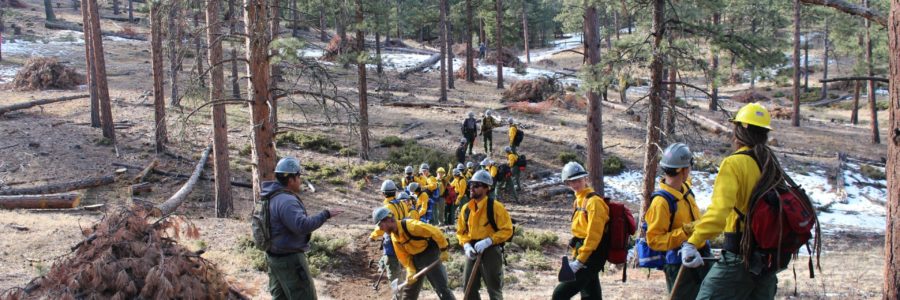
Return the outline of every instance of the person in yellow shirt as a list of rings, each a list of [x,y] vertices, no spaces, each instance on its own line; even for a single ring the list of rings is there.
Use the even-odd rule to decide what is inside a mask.
[[[410,195],[415,199],[415,203],[416,215],[418,216],[417,220],[427,223],[430,221],[428,213],[430,204],[429,196],[417,182],[413,182],[408,187]]]
[[[466,164],[466,168],[464,173],[467,180],[472,179],[470,178],[474,175],[475,169],[475,164],[472,162],[467,162]]]
[[[561,174],[562,181],[575,193],[575,200],[573,204],[575,210],[572,216],[571,230],[573,237],[569,244],[572,249],[572,257],[569,261],[569,267],[575,275],[575,280],[559,283],[554,290],[552,300],[569,299],[580,293],[582,299],[602,299],[602,292],[598,273],[603,270],[609,250],[609,240],[603,238],[609,216],[609,209],[606,201],[589,186],[588,175],[585,168],[576,162],[569,162],[563,168]]]
[[[715,238],[724,231],[725,243],[721,258],[712,267],[701,285],[697,299],[774,299],[777,288],[777,270],[762,270],[755,275],[751,270],[761,270],[760,264],[767,258],[749,259],[760,253],[744,248],[744,240],[748,238],[742,216],[748,216],[750,199],[757,199],[764,193],[784,181],[785,175],[774,152],[767,146],[768,134],[772,130],[770,114],[766,108],[757,103],[750,103],[739,109],[734,118],[733,142],[734,154],[723,159],[713,187],[712,201],[706,212],[694,227],[694,232],[682,246],[682,264],[686,267],[695,268],[703,265],[702,254],[697,250],[704,247],[707,240]]]
[[[383,255],[379,262],[379,266],[385,273],[389,281],[399,278],[400,274],[400,264],[396,255],[395,250],[391,241],[391,237],[377,226],[370,235],[370,239],[375,240],[383,237],[382,244]],[[386,180],[382,182],[381,190],[384,197],[383,204],[386,209],[388,209],[397,220],[401,220],[409,216],[409,208],[406,203],[396,198],[398,189],[395,183],[391,180]]]
[[[433,199],[433,207],[431,224],[440,226],[444,225],[444,210],[446,206],[447,189],[449,188],[449,179],[444,168],[440,166],[436,171],[437,176],[435,178],[437,187],[434,194],[438,196],[436,199]]]
[[[407,166],[404,168],[404,172],[405,176],[401,178],[401,187],[402,189],[406,189],[409,184],[410,183],[415,181],[414,170],[412,166]]]
[[[449,243],[440,230],[436,227],[416,220],[395,218],[387,208],[381,207],[373,211],[373,220],[380,229],[390,234],[393,245],[399,261],[406,269],[406,286],[403,290],[403,299],[417,299],[422,287],[422,281],[413,277],[417,272],[435,263],[437,264],[424,275],[440,300],[455,300],[454,296],[448,285],[448,280],[446,270],[442,263],[449,259],[448,248]]]
[[[518,154],[513,151],[511,147],[508,146],[503,149],[507,156],[507,164],[510,169],[510,177],[506,179],[506,183],[507,193],[511,194],[514,200],[518,200],[517,191],[521,189],[520,176],[520,172],[519,168],[516,164],[519,158]]]
[[[468,299],[480,299],[478,291],[483,280],[490,298],[496,300],[503,299],[502,291],[503,269],[503,245],[511,238],[513,231],[511,219],[503,204],[489,197],[493,179],[486,170],[478,170],[469,182],[471,200],[461,208],[460,215],[457,219],[457,237],[465,252],[467,259],[464,269],[464,283],[473,280],[472,290],[463,298]],[[479,272],[473,272],[479,256],[480,258]]]
[[[519,132],[518,125],[519,124],[515,123],[514,119],[510,117],[507,121],[509,128],[508,133],[509,141],[509,145],[512,149],[515,153],[516,152],[519,146],[520,141],[516,141],[516,136]]]
[[[700,210],[690,189],[690,185],[688,181],[693,163],[693,154],[687,145],[680,143],[674,143],[666,148],[659,163],[663,173],[663,178],[659,185],[659,189],[652,194],[651,203],[645,215],[647,226],[646,239],[651,249],[665,253],[665,265],[663,266],[668,290],[671,294],[681,266],[681,258],[678,254],[682,244],[692,235],[694,222],[700,218]],[[708,268],[703,267],[695,269],[685,269],[677,284],[676,294],[671,297],[675,299],[695,299]],[[705,246],[703,256],[710,257],[709,248]]]
[[[456,193],[456,197],[453,201],[452,204],[447,206],[445,224],[452,224],[456,223],[456,212],[458,207],[466,204],[468,200],[467,189],[467,182],[466,178],[463,174],[462,168],[458,168],[453,170],[454,179],[450,184]]]

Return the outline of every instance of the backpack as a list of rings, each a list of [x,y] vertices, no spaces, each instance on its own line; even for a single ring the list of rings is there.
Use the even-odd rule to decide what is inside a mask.
[[[511,175],[511,168],[506,164],[501,164],[498,168],[497,177],[493,179],[496,181],[505,180]]]
[[[515,167],[517,167],[521,169],[519,170],[525,169],[527,166],[527,158],[525,154],[520,154],[522,155],[518,155],[518,159],[516,160]]]
[[[785,178],[788,184],[787,188],[777,187],[769,191],[757,199],[751,199],[747,215],[734,208],[733,209],[738,215],[738,221],[736,225],[739,232],[745,228],[741,224],[749,219],[752,237],[753,247],[763,253],[768,258],[764,260],[763,271],[780,270],[786,268],[793,254],[797,253],[804,244],[809,249],[808,241],[812,238],[812,230],[816,230],[816,236],[821,236],[815,209],[806,192],[789,177],[785,173]],[[759,162],[750,150],[736,153],[749,156]],[[814,272],[812,266],[812,256],[809,261],[810,271],[810,278],[814,278]],[[816,255],[820,252],[816,244]]]
[[[638,258],[638,264],[640,267],[649,268],[662,269],[665,264],[681,264],[680,255],[677,254],[678,249],[663,251],[658,251],[651,248],[645,238],[641,238],[636,243]],[[658,190],[651,194],[650,200],[658,196],[662,197],[667,201],[670,213],[669,222],[669,226],[667,232],[671,232],[674,221],[674,217],[677,211],[677,199],[670,193],[664,190]],[[642,230],[646,233],[648,224],[646,222],[642,222]],[[693,196],[692,190],[688,189],[685,199],[689,196]],[[694,220],[692,212],[691,219]]]
[[[268,251],[271,246],[272,241],[271,230],[270,207],[271,199],[278,195],[285,193],[290,193],[289,191],[282,189],[270,193],[266,195],[254,205],[254,209],[251,213],[251,217],[250,219],[252,231],[252,237],[256,248],[262,251]]]
[[[407,224],[407,219],[403,219],[402,221],[401,219],[401,226],[402,228],[406,233],[409,238],[409,240],[427,240],[427,238],[416,236],[411,233],[408,229]]]
[[[517,127],[517,130],[514,136],[513,141],[513,145],[516,146],[520,145],[524,137],[524,133],[522,129]]]
[[[464,134],[468,134],[475,133],[476,129],[476,120],[473,118],[468,118],[464,120],[462,130]]]
[[[629,209],[622,203],[618,202],[613,202],[606,198],[600,197],[606,202],[609,208],[609,219],[606,226],[603,239],[609,239],[609,246],[607,256],[607,261],[613,264],[618,264],[625,263],[627,259],[627,253],[630,248],[630,238],[636,231],[637,227],[633,216]],[[576,207],[574,214],[578,211],[586,211],[587,201],[585,201],[584,207]],[[599,194],[592,192],[587,195],[588,199]]]

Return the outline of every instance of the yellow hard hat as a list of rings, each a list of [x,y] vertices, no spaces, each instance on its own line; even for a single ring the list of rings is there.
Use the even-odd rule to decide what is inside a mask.
[[[446,173],[445,169],[443,167],[439,167],[436,172],[439,173]]]
[[[747,124],[756,126],[772,130],[771,125],[771,116],[767,109],[759,103],[749,103],[738,110],[731,122],[742,123],[746,127]]]

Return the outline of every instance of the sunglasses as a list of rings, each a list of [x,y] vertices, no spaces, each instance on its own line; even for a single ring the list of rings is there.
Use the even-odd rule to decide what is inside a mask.
[[[474,188],[488,188],[489,186],[485,184],[481,183],[475,183],[471,186]]]

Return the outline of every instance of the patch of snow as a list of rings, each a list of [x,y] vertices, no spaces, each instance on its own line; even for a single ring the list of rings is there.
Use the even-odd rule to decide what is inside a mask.
[[[3,67],[0,67],[0,83],[8,83],[12,81],[15,77],[20,67],[5,66],[1,66]]]

